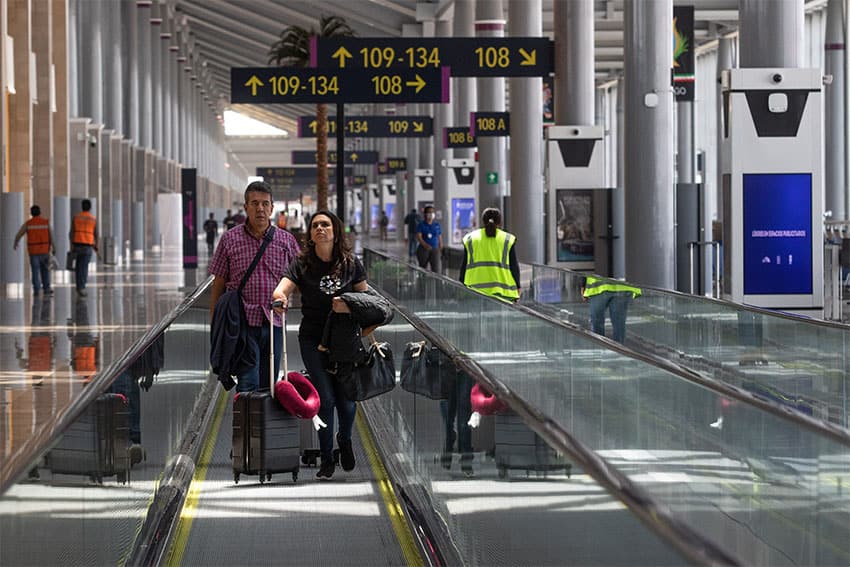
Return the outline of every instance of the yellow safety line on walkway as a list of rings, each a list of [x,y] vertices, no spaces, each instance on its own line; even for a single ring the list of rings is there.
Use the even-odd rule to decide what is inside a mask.
[[[226,404],[231,397],[225,394],[220,394],[215,411],[213,422],[206,439],[197,463],[187,496],[182,509],[174,540],[166,560],[166,565],[170,567],[181,565],[188,541],[194,516],[200,497],[201,489],[206,477],[213,450],[217,439]]]
[[[359,410],[356,415],[356,424],[364,450],[368,458],[375,477],[396,536],[405,558],[406,564],[412,567],[424,567],[424,562],[402,507],[396,496],[387,472],[380,458],[369,427]]]

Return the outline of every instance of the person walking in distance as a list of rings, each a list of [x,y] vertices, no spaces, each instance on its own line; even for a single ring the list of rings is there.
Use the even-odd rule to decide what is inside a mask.
[[[228,209],[224,218],[223,221],[224,230],[227,231],[235,227],[237,222],[230,209]]]
[[[385,211],[381,211],[379,223],[380,235],[381,240],[387,240],[388,236],[388,229],[389,219]]]
[[[268,321],[271,316],[269,305],[273,290],[300,253],[297,242],[289,232],[277,229],[272,223],[273,204],[271,188],[266,182],[256,181],[249,184],[244,193],[244,208],[247,214],[246,222],[224,233],[220,239],[208,268],[209,273],[214,276],[211,295],[210,310],[211,319],[217,301],[225,291],[237,289],[242,279],[266,239],[270,239],[260,260],[248,279],[241,295],[247,329],[247,348],[252,350],[254,355],[249,359],[256,361],[255,365],[237,376],[237,393],[268,388],[270,340],[274,340],[274,371],[276,376],[279,370],[282,335],[279,319],[275,318],[274,336],[270,337]]]
[[[206,240],[209,256],[212,256],[214,251],[214,245],[218,230],[218,224],[214,217],[214,213],[210,212],[208,217],[203,226],[206,236]]]
[[[98,252],[96,218],[91,213],[91,203],[90,199],[84,199],[81,205],[82,211],[74,216],[70,233],[70,238],[75,258],[75,285],[79,296],[87,296],[86,288],[90,260],[93,252]]]
[[[21,226],[15,237],[13,249],[17,249],[20,240],[25,234],[27,239],[27,248],[30,262],[33,290],[34,295],[40,295],[42,287],[46,296],[52,295],[49,264],[50,260],[50,254],[55,254],[55,244],[48,220],[41,216],[41,211],[39,205],[34,205],[29,209],[32,217]]]
[[[311,381],[318,391],[321,402],[319,416],[327,426],[319,430],[321,465],[316,477],[320,479],[330,479],[335,471],[333,451],[334,410],[339,420],[339,431],[336,437],[340,453],[340,464],[345,471],[353,470],[355,463],[351,435],[356,413],[356,403],[347,398],[339,382],[327,372],[328,356],[318,348],[321,343],[325,324],[331,311],[339,313],[350,313],[349,307],[339,295],[351,291],[363,292],[368,289],[365,270],[359,259],[353,254],[349,240],[345,236],[342,221],[332,213],[320,210],[312,216],[308,231],[308,242],[301,256],[275,288],[272,299],[282,301],[282,310],[288,305],[288,297],[297,288],[301,291],[302,318],[298,336],[301,355]]]
[[[409,260],[412,261],[416,254],[416,251],[419,245],[417,237],[417,228],[422,219],[414,207],[404,218],[404,222],[407,227],[408,251]]]
[[[516,302],[520,296],[520,272],[515,250],[516,236],[500,229],[502,219],[500,210],[495,208],[486,208],[482,215],[482,228],[467,233],[462,239],[465,252],[459,274],[459,281],[476,292],[510,302]]]
[[[419,266],[423,268],[430,266],[431,271],[441,274],[441,250],[443,246],[441,232],[441,226],[435,219],[435,211],[434,207],[429,205],[425,207],[424,212],[425,216],[424,220],[419,223],[416,236],[419,244],[416,252]]]

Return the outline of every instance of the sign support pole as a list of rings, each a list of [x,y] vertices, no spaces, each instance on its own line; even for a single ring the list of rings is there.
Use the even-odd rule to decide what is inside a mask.
[[[344,134],[345,117],[344,114],[344,102],[338,102],[336,113],[337,119],[336,138],[337,156],[336,179],[336,189],[337,201],[336,212],[343,224],[343,226],[347,226],[345,214],[345,192],[344,181],[345,177],[344,166],[345,157]]]

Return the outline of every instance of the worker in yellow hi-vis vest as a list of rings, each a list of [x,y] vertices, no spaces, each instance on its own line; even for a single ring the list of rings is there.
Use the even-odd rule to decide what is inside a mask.
[[[516,236],[500,229],[502,217],[498,208],[486,208],[482,215],[482,228],[471,232],[462,237],[465,251],[464,257],[460,270],[459,279],[463,284],[477,292],[510,302],[516,302],[520,296],[520,281],[519,266],[514,249]]]
[[[625,340],[625,328],[628,308],[632,300],[641,295],[641,289],[617,281],[588,275],[584,280],[581,291],[584,299],[590,301],[590,316],[592,332],[605,336],[605,313],[607,308],[610,314],[612,329],[612,340],[623,344]]]

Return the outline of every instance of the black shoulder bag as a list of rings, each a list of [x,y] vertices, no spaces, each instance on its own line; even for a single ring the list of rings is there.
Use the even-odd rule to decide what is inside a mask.
[[[241,373],[257,364],[253,351],[247,348],[247,328],[241,294],[250,276],[258,264],[265,250],[274,237],[274,229],[272,225],[262,244],[236,290],[228,290],[219,297],[214,308],[211,326],[211,341],[210,364],[225,390],[231,390],[236,383],[232,377]]]

